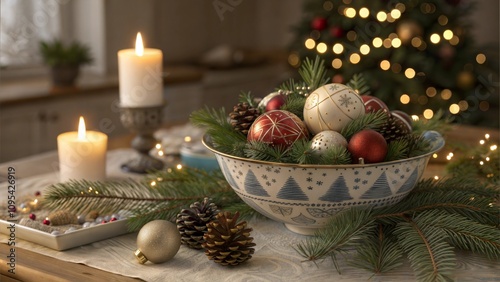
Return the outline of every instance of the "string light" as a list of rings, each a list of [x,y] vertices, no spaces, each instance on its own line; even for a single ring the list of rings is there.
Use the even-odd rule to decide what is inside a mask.
[[[452,93],[451,90],[447,89],[443,89],[440,94],[440,95],[443,100],[448,100],[452,97]]]
[[[410,79],[414,78],[416,73],[414,69],[410,68],[409,68],[405,70],[405,76],[409,79]]]
[[[160,148],[161,150],[162,145],[159,143],[158,142],[155,146],[155,148],[159,150]]]
[[[418,115],[412,115],[411,117],[413,121],[417,122],[418,120],[419,122],[419,119]]]
[[[395,19],[399,19],[401,16],[401,11],[398,9],[393,9],[390,13],[391,17]]]
[[[376,48],[380,48],[383,44],[383,42],[381,38],[377,37],[375,37],[372,41],[372,45]]]
[[[391,43],[392,47],[397,48],[399,48],[400,47],[402,43],[400,39],[399,38],[395,38],[391,40]]]
[[[369,9],[365,7],[364,7],[359,10],[359,14],[361,18],[367,18],[369,15]]]
[[[356,15],[356,10],[354,8],[350,7],[348,9],[347,7],[344,11],[345,16],[349,18],[354,18]]]
[[[438,44],[440,42],[441,38],[439,34],[435,33],[430,36],[430,41],[434,44]]]
[[[319,43],[316,47],[317,51],[320,53],[325,53],[327,50],[327,45],[324,43],[323,42]]]
[[[454,35],[449,41],[451,45],[457,45],[460,41],[458,36]]]
[[[410,101],[410,96],[406,94],[404,94],[400,96],[400,102],[403,104],[408,104]]]
[[[458,114],[460,111],[460,106],[457,104],[451,104],[449,107],[449,109],[450,113],[454,114]]]
[[[486,56],[484,54],[480,53],[476,56],[476,62],[479,64],[484,64],[486,60]]]
[[[429,119],[431,119],[434,115],[434,114],[433,110],[429,109],[425,109],[427,110],[424,110],[423,114],[424,118]]]
[[[335,45],[334,43],[333,49],[332,47],[334,53],[337,54],[341,54],[344,50],[344,48],[342,44],[340,43],[336,43]]]
[[[351,54],[349,59],[352,64],[356,64],[359,63],[361,58],[359,54],[355,53],[354,53],[352,54]]]
[[[342,66],[342,60],[338,58],[334,58],[336,59],[332,60],[332,67],[336,69],[340,69]]]
[[[316,44],[316,43],[313,39],[309,38],[305,41],[305,46],[307,49],[311,49],[315,48]]]
[[[177,164],[176,167],[178,170],[182,169],[182,164]]]
[[[370,47],[366,44],[364,44],[360,46],[360,50],[361,54],[366,55],[370,53]]]
[[[443,38],[447,40],[451,40],[452,39],[454,35],[452,31],[448,29],[447,31],[446,29],[443,33]]]
[[[448,18],[444,15],[442,15],[438,17],[438,23],[443,26],[447,25],[448,21]]]
[[[386,71],[390,69],[391,65],[389,61],[387,60],[383,60],[382,62],[381,60],[380,67],[381,69]]]
[[[376,17],[378,21],[383,22],[387,20],[387,14],[385,12],[381,11],[377,13]]]
[[[432,87],[428,87],[426,90],[426,95],[429,97],[434,97],[437,93],[437,92],[436,88]]]

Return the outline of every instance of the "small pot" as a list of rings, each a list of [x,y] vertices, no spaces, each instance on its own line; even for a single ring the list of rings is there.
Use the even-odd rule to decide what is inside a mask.
[[[52,78],[52,82],[54,86],[66,87],[75,85],[75,82],[79,74],[80,67],[77,64],[76,66],[72,65],[56,65],[58,66],[53,66],[51,70]]]

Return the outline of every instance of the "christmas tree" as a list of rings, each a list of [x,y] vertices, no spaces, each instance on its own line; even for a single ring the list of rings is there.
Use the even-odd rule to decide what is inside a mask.
[[[498,81],[498,53],[487,54],[474,45],[469,25],[465,17],[472,7],[473,3],[457,0],[413,0],[409,1],[395,0],[390,1],[346,0],[305,0],[303,17],[296,29],[296,37],[291,47],[288,63],[297,68],[305,57],[313,58],[318,55],[327,62],[332,82],[347,83],[354,74],[362,73],[369,83],[372,95],[382,99],[393,110],[401,110],[413,115],[429,119],[441,109],[448,115],[453,116],[456,122],[474,124],[484,123],[490,126],[498,126]]]

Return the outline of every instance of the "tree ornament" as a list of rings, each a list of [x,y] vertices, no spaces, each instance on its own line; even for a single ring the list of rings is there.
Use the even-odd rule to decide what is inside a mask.
[[[316,17],[312,20],[311,24],[311,28],[315,30],[321,31],[325,29],[327,26],[327,19],[323,17]]]
[[[206,234],[204,235],[205,239],[203,246],[205,249],[205,253],[209,259],[226,266],[228,265],[235,266],[246,261],[251,258],[254,253],[254,248],[253,237],[250,237],[250,233],[253,229],[247,227],[246,221],[238,222],[239,214],[237,211],[234,216],[227,212],[222,212],[217,215],[215,220],[207,224],[208,230]]]
[[[208,198],[204,198],[203,202],[196,202],[190,205],[190,208],[186,209],[182,209],[178,215],[176,220],[177,228],[181,236],[181,243],[193,249],[203,249],[201,244],[205,241],[203,237],[207,230],[206,224],[215,219],[218,212],[217,206]]]
[[[383,135],[387,142],[390,142],[396,139],[400,138],[409,134],[412,132],[412,121],[410,116],[403,112],[395,110],[391,112],[387,121],[380,129],[379,132]]]
[[[389,116],[390,112],[390,111],[387,105],[380,99],[376,97],[368,95],[362,95],[361,97],[364,103],[366,113],[381,111],[382,111],[386,112]]]
[[[340,38],[344,36],[345,32],[343,28],[339,26],[334,26],[330,28],[330,35],[335,38]]]
[[[229,114],[231,124],[235,130],[241,132],[246,135],[247,135],[250,127],[255,120],[259,115],[258,109],[251,107],[248,103],[244,102],[245,103],[239,103],[233,108],[233,112]]]
[[[338,146],[347,147],[347,142],[345,138],[339,133],[335,131],[330,130],[326,130],[319,133],[314,136],[311,140],[311,149],[316,153],[320,155],[324,154],[327,150],[334,146]]]
[[[162,263],[167,261],[175,256],[179,249],[181,244],[181,237],[174,223],[164,220],[153,220],[144,225],[140,230],[137,236],[137,249],[134,253],[139,263],[143,264],[148,261],[155,263]]]
[[[284,105],[286,101],[286,97],[283,91],[279,89],[279,91],[271,93],[264,97],[259,103],[258,108],[260,109],[264,109],[264,113],[265,112],[273,110],[277,110],[280,109],[282,105]]]
[[[360,96],[351,88],[342,84],[331,83],[320,87],[310,94],[306,100],[303,112],[305,124],[311,133],[316,134],[325,130],[332,130],[340,132],[349,122],[365,114],[365,109],[363,101]]]
[[[34,220],[36,220],[36,215],[34,213],[30,213],[29,215],[29,219]]]
[[[341,74],[335,74],[332,78],[332,82],[335,83],[337,83],[342,84],[344,81],[344,76]]]
[[[365,129],[353,135],[349,141],[347,148],[351,154],[353,158],[353,163],[375,163],[380,162],[384,160],[388,150],[387,143],[385,139],[381,134],[374,130],[370,129]]]
[[[250,129],[247,138],[248,141],[259,141],[274,146],[281,146],[288,147],[296,141],[301,139],[308,138],[309,134],[305,124],[294,114],[290,112],[282,110],[275,110],[264,113],[255,120]]]

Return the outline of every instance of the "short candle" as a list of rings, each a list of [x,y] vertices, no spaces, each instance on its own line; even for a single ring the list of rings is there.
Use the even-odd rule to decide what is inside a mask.
[[[60,174],[60,181],[63,182],[73,179],[78,181],[83,179],[93,181],[104,180],[106,176],[106,165],[107,135],[101,132],[93,131],[86,131],[83,117],[80,117],[78,131],[68,132],[60,134],[57,138],[59,162]]]
[[[163,67],[162,63],[163,59],[162,51],[158,49],[148,48],[144,48],[141,35],[139,32],[137,35],[135,49],[126,49],[118,51],[119,82],[120,98],[120,104],[124,107],[142,107],[159,106],[163,104]]]

